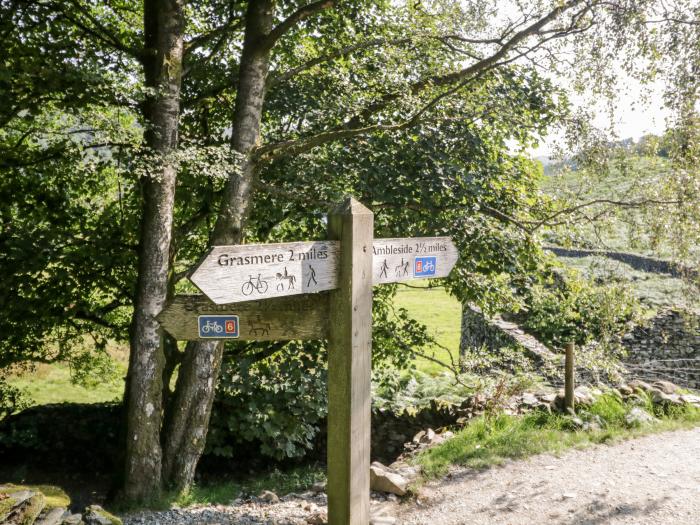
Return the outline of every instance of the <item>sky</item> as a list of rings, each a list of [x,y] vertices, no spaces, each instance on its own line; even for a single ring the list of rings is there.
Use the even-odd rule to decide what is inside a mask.
[[[595,116],[593,123],[597,128],[611,130],[620,139],[632,138],[636,141],[645,134],[662,134],[666,128],[666,121],[670,114],[663,104],[663,95],[664,85],[662,80],[650,85],[642,85],[636,80],[621,72],[617,72],[620,76],[620,91],[616,101],[617,106],[612,117],[606,103],[603,102],[593,105]],[[540,146],[532,151],[533,156],[547,156],[553,153],[554,145],[561,136],[557,133],[553,133],[544,139]],[[591,102],[580,96],[572,96],[571,101],[574,106],[591,106]]]

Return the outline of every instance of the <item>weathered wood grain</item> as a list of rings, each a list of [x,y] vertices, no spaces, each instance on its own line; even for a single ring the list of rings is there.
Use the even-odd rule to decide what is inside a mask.
[[[338,243],[326,241],[300,242],[254,245],[214,246],[190,276],[190,280],[208,297],[216,304],[224,304],[300,294],[314,293],[337,288],[337,261]]]
[[[264,300],[218,305],[200,295],[177,295],[157,317],[162,327],[177,340],[195,340],[200,339],[198,331],[198,316],[227,314],[239,316],[240,331],[239,340],[269,340],[323,339],[328,337],[329,315],[329,297],[327,292],[323,293],[278,298],[271,300]]]
[[[329,523],[340,525],[367,525],[369,521],[370,414],[370,391],[372,324],[372,254],[373,214],[356,200],[349,198],[329,216],[329,238],[340,239],[339,288],[331,293],[328,377],[329,398],[328,417],[328,503]]]
[[[431,278],[446,277],[454,266],[458,258],[458,252],[450,237],[418,237],[414,238],[397,238],[375,239],[373,243],[373,261],[372,265],[373,285],[404,281],[422,278]],[[434,270],[421,275],[417,267],[416,258],[427,258],[434,258]]]

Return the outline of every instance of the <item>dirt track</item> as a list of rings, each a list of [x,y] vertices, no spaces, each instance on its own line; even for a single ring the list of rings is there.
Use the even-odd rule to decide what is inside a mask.
[[[448,478],[425,485],[418,499],[400,503],[376,500],[372,502],[373,515],[389,518],[373,518],[372,525],[506,525],[603,525],[613,524],[700,525],[700,427],[692,430],[653,435],[610,446],[603,445],[565,453],[559,458],[543,455],[481,471],[455,469]],[[321,493],[314,495],[289,495],[272,504],[255,500],[236,504],[133,514],[125,520],[125,525],[273,525],[305,525],[317,511],[325,511],[326,497]]]
[[[418,503],[395,505],[392,513],[400,524],[480,525],[559,524],[575,525],[630,524],[700,524],[700,427],[692,430],[653,435],[610,446],[600,446],[566,453],[559,458],[543,455],[483,471],[455,470],[449,478],[425,485]]]

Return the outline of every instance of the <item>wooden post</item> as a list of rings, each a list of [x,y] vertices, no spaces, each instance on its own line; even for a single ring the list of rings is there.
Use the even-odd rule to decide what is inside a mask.
[[[573,410],[575,408],[574,395],[574,387],[575,389],[574,380],[574,342],[568,342],[565,346],[565,399],[564,408]]]
[[[370,498],[369,477],[370,459],[371,381],[372,271],[373,213],[353,198],[349,197],[329,215],[328,229],[330,240],[340,240],[338,289],[331,292],[328,370],[328,449],[327,453],[328,475],[328,513],[330,525],[368,525]]]

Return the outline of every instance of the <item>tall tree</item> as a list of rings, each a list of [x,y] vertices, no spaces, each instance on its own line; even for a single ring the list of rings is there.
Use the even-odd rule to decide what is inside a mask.
[[[184,0],[144,0],[144,47],[142,55],[145,85],[149,92],[144,104],[145,144],[155,155],[151,166],[140,180],[143,199],[139,253],[138,275],[131,332],[131,349],[126,393],[127,427],[125,478],[125,496],[130,500],[142,500],[160,492],[162,463],[161,434],[163,407],[163,371],[165,367],[165,352],[162,331],[155,317],[163,308],[168,297],[171,266],[171,247],[177,168],[172,157],[178,146],[181,83],[183,68],[185,27]]]

